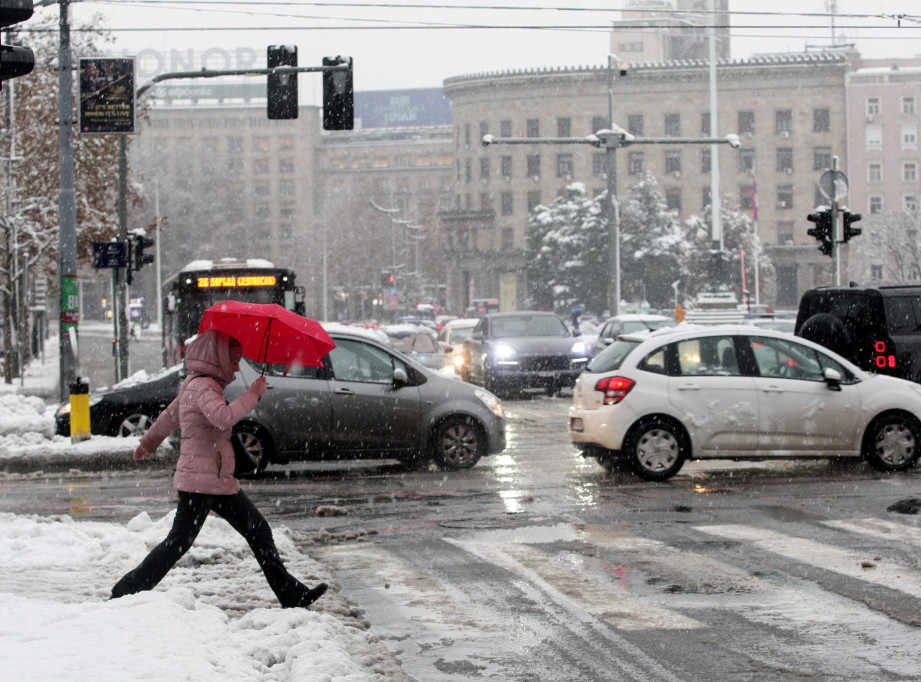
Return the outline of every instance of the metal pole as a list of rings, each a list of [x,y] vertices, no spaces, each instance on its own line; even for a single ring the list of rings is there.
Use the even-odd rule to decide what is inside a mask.
[[[159,177],[159,165],[157,165],[157,173],[155,183],[155,220],[157,233],[156,238],[156,288],[157,310],[157,322],[158,326],[162,331],[163,317],[162,275],[162,261],[161,252],[162,230],[160,212]]]
[[[834,273],[834,286],[841,286],[840,259],[840,254],[838,230],[838,193],[837,189],[838,157],[834,155],[833,160],[834,181],[830,184],[832,185],[831,204],[831,226],[832,254]]]
[[[72,63],[69,17],[69,0],[60,0],[60,16],[59,21],[60,39],[58,60],[59,64],[58,92],[59,156],[60,161],[59,174],[59,246],[60,312],[59,325],[60,377],[59,392],[61,400],[65,400],[69,394],[69,385],[77,379],[77,362],[76,349],[71,341],[71,329],[76,340],[79,318],[79,299],[77,293],[76,215],[74,181]]]
[[[610,313],[615,316],[619,314],[619,303],[622,297],[621,286],[620,237],[619,205],[617,201],[616,146],[608,145],[606,152],[606,161],[609,229],[611,230],[610,262],[610,270],[613,287],[611,298]],[[613,106],[614,63],[617,58],[615,54],[608,54],[609,78],[609,128],[614,131]]]
[[[712,223],[711,232],[714,243],[718,243],[718,249],[721,253],[724,249],[721,219],[721,207],[718,144],[711,144],[711,211]],[[709,93],[710,115],[710,136],[714,138],[718,137],[718,113],[716,59],[716,23],[714,19],[709,38]],[[715,17],[715,0],[709,0],[711,16]],[[726,284],[724,281],[719,284]]]
[[[128,299],[127,277],[132,267],[129,248],[129,261],[123,275],[118,278],[117,294],[115,298],[119,305],[117,321],[117,381],[124,380],[128,375],[128,321],[127,317]],[[127,191],[127,143],[125,135],[119,135],[119,176],[118,199],[119,240],[126,244],[128,240],[126,199]]]

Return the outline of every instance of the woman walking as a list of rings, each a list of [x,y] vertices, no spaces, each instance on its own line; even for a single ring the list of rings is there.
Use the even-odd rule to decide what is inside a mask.
[[[323,595],[328,586],[323,582],[310,589],[287,572],[278,553],[269,524],[244,493],[234,475],[234,454],[230,439],[232,426],[256,406],[259,399],[267,391],[265,378],[261,376],[239,397],[228,405],[223,392],[239,368],[242,352],[239,342],[222,332],[211,330],[202,333],[187,347],[186,364],[188,374],[175,398],[142,438],[134,456],[134,460],[149,459],[163,440],[178,427],[182,433],[179,458],[174,478],[174,486],[178,493],[178,505],[172,528],[166,538],[134,569],[121,578],[112,589],[111,597],[116,598],[154,588],[192,545],[210,510],[219,515],[246,539],[271,588],[284,608],[307,607]]]

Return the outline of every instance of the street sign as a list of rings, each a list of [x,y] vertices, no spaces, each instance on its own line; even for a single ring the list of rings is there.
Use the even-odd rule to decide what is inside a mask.
[[[838,200],[846,196],[848,192],[848,179],[844,172],[836,170],[826,170],[820,177],[819,187],[822,194],[829,200],[833,199]]]
[[[110,241],[108,242],[97,242],[93,244],[93,266],[96,268],[125,268],[128,264],[128,246],[127,242]]]

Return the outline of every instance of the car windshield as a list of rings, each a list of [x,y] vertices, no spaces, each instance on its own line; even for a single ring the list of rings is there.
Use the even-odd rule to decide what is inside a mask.
[[[410,334],[408,335],[394,336],[389,338],[389,345],[399,351],[406,353],[430,353],[437,352],[439,349],[433,337],[427,334]]]
[[[607,372],[619,369],[625,358],[640,344],[637,342],[618,339],[606,348],[593,359],[588,365],[585,371],[592,372]]]
[[[628,321],[624,322],[622,333],[627,333],[647,330],[656,330],[661,328],[677,326],[675,321],[667,320],[642,320]]]
[[[449,329],[447,335],[447,343],[457,343],[471,338],[473,330],[473,327],[458,327],[460,328]]]
[[[491,322],[492,338],[525,337],[548,336],[562,337],[570,335],[563,322],[554,316],[546,315],[538,316],[511,316],[494,318]]]

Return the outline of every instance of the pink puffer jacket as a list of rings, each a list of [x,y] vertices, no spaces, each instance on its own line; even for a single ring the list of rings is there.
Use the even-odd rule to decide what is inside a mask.
[[[230,357],[229,337],[221,332],[210,330],[198,336],[187,348],[185,361],[188,375],[181,385],[178,395],[161,414],[140,441],[141,447],[152,453],[178,426],[182,434],[179,457],[174,478],[174,487],[179,491],[223,495],[236,494],[241,488],[234,475],[234,456],[230,439],[232,426],[257,405],[259,397],[249,390],[228,405],[222,391],[233,379],[233,363]]]

